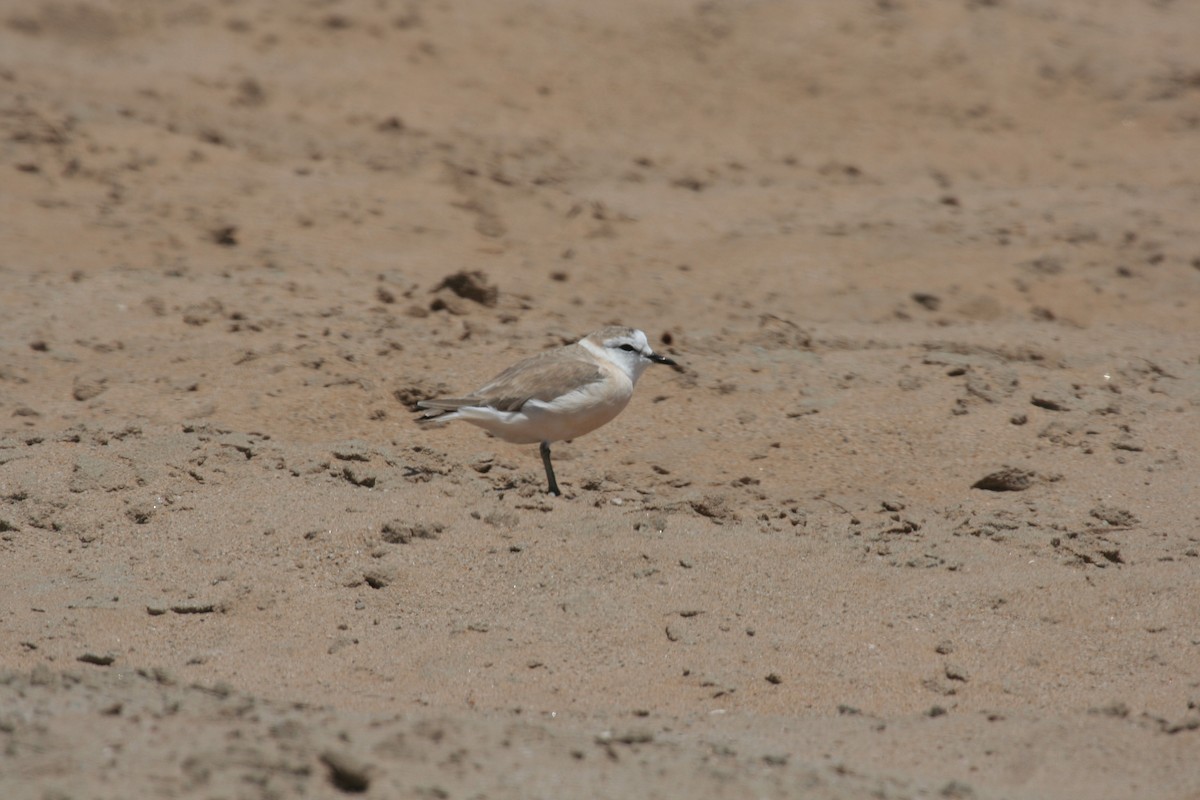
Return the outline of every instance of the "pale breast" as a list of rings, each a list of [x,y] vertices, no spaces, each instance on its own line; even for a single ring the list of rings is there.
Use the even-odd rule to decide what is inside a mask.
[[[605,373],[604,380],[589,383],[552,399],[529,399],[517,410],[506,413],[480,409],[474,413],[469,409],[462,409],[463,417],[506,441],[519,444],[573,439],[591,432],[615,418],[627,405],[632,395],[633,385],[627,375],[609,364],[600,367]]]

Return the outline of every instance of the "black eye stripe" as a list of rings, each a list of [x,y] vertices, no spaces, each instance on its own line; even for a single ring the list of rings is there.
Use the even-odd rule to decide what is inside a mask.
[[[637,348],[630,344],[626,343],[621,345],[619,349],[630,352],[637,352]]]

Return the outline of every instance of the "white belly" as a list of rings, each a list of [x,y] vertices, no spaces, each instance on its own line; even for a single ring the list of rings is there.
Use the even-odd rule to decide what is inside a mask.
[[[504,412],[482,407],[465,407],[457,410],[457,416],[484,429],[505,441],[520,444],[561,441],[585,435],[612,420],[626,407],[632,395],[633,382],[609,379],[568,394],[553,401],[530,400],[517,412]]]

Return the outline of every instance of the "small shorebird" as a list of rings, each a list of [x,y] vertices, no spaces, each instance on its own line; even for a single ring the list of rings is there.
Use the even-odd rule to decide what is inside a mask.
[[[461,418],[506,441],[518,444],[539,443],[550,494],[561,495],[551,463],[550,443],[582,436],[612,420],[625,408],[644,369],[651,364],[678,365],[671,359],[653,352],[643,331],[627,327],[609,326],[592,333],[573,344],[549,350],[516,363],[467,396],[458,398],[438,398],[420,401],[417,407],[427,410],[417,422],[437,425]]]

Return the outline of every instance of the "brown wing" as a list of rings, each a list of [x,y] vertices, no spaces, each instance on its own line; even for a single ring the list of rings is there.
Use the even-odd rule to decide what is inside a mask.
[[[502,411],[517,411],[530,399],[548,401],[567,393],[575,388],[604,380],[604,374],[591,356],[577,344],[545,352],[520,361],[502,372],[467,398],[475,403],[487,405]]]

